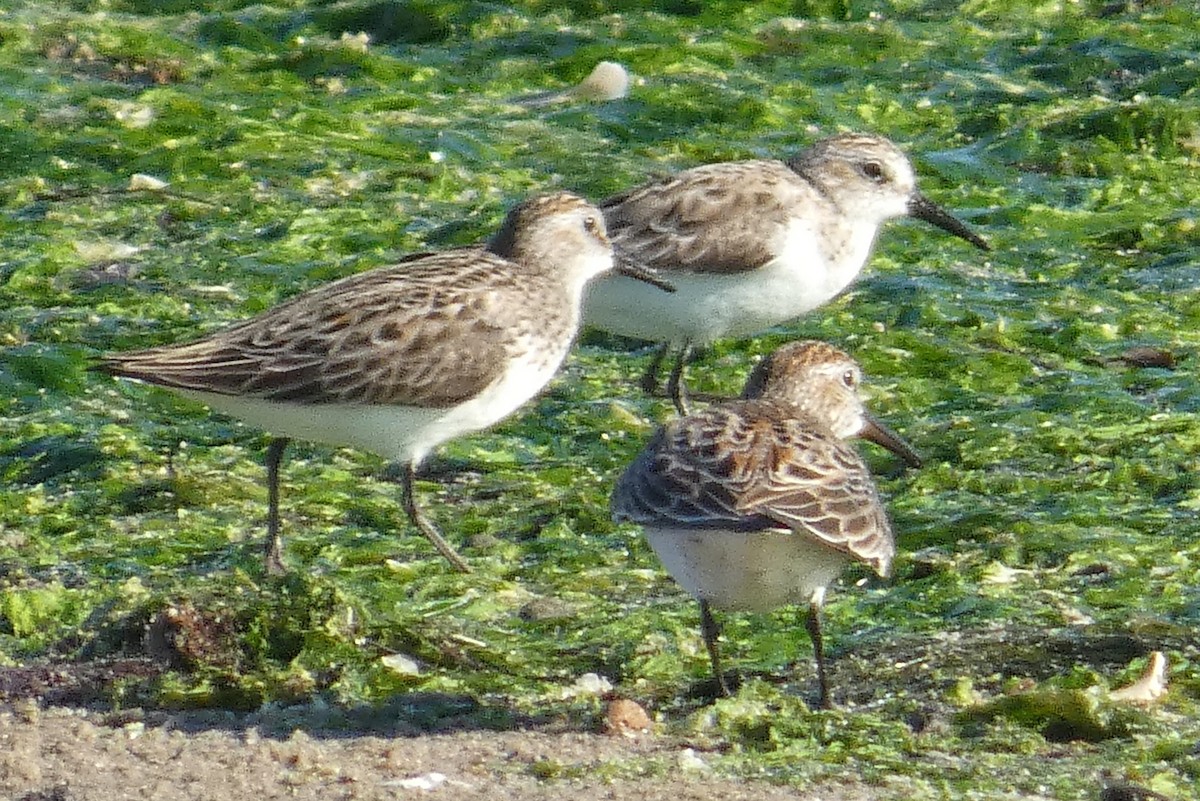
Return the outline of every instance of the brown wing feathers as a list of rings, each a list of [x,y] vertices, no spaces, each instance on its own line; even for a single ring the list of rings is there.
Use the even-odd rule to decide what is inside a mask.
[[[784,416],[754,413],[756,402],[738,403],[733,411],[715,406],[705,413],[669,425],[655,437],[639,459],[652,462],[633,465],[622,478],[614,495],[614,510],[619,518],[648,525],[737,530],[788,528],[805,533],[872,565],[878,572],[887,573],[894,551],[890,527],[866,467],[851,447],[830,435],[814,432],[799,421]]]
[[[795,184],[794,192],[806,189],[783,162],[759,161],[713,164],[690,170],[613,198],[601,204],[617,254],[663,271],[681,270],[732,274],[756,269],[774,258],[775,237],[788,218],[787,206],[793,193],[773,191],[781,183]]]
[[[98,368],[106,372],[179,389],[252,396],[278,401],[362,403],[441,407],[455,404],[475,395],[495,379],[506,362],[509,332],[478,307],[493,301],[492,293],[475,291],[480,283],[493,282],[498,293],[509,289],[495,271],[487,270],[491,256],[480,254],[475,270],[462,270],[454,282],[446,282],[441,259],[454,251],[429,257],[418,265],[402,264],[347,278],[284,303],[259,316],[195,342],[109,356]],[[466,320],[472,329],[470,352],[454,345]],[[444,375],[446,363],[455,363],[453,382],[433,380]]]

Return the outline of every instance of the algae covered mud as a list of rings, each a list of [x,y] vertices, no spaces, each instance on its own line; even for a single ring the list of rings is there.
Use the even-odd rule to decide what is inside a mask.
[[[1193,3],[662,3],[649,11],[634,3],[160,2],[9,3],[0,13],[0,227],[0,661],[4,696],[144,709],[285,710],[312,703],[354,722],[372,710],[421,728],[455,725],[506,730],[551,721],[580,731],[600,728],[603,679],[656,716],[655,737],[679,738],[715,772],[794,785],[865,782],[877,797],[1097,797],[1101,768],[1174,799],[1198,799],[1200,566],[1196,360],[1200,323],[1197,9]],[[403,521],[396,487],[369,455],[300,445],[283,473],[291,575],[279,582],[260,571],[266,435],[144,386],[116,384],[85,369],[98,354],[194,338],[342,275],[484,237],[519,197],[564,187],[596,199],[700,162],[787,155],[837,130],[867,130],[905,144],[926,193],[988,237],[994,252],[977,254],[917,225],[891,223],[865,273],[842,301],[752,341],[718,341],[689,372],[695,393],[734,393],[757,357],[796,337],[827,339],[862,361],[877,410],[923,452],[925,468],[897,475],[887,456],[867,449],[897,531],[896,577],[886,585],[849,572],[825,608],[835,712],[810,711],[811,654],[795,614],[728,616],[722,648],[744,673],[737,695],[710,704],[702,683],[708,667],[690,599],[670,583],[636,530],[611,524],[606,503],[613,479],[671,409],[640,394],[632,378],[651,356],[630,342],[588,333],[548,393],[498,429],[445,445],[435,481],[421,484],[426,509],[471,562],[474,574],[452,575]],[[602,61],[621,62],[633,77],[626,97],[602,102],[566,92]],[[1168,693],[1147,707],[1111,699],[1109,690],[1136,680],[1158,650],[1167,658]],[[621,756],[598,774],[670,777],[675,761]],[[550,759],[527,767],[546,783],[571,778]]]

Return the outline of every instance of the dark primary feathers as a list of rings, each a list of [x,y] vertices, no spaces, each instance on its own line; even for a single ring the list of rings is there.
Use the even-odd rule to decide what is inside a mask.
[[[614,518],[660,528],[687,527],[749,531],[785,527],[819,540],[871,566],[881,577],[889,574],[895,548],[890,525],[867,469],[855,450],[805,416],[768,401],[747,401],[716,407],[674,422],[661,429],[619,480],[613,496]]]

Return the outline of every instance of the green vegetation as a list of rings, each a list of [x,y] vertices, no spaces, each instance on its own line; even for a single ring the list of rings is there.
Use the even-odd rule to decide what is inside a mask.
[[[0,13],[0,664],[147,658],[163,667],[101,687],[96,698],[113,705],[254,707],[320,700],[340,709],[394,704],[408,692],[443,701],[409,712],[418,728],[440,716],[500,728],[529,718],[596,727],[601,702],[565,692],[583,673],[596,672],[660,715],[666,730],[727,751],[711,758],[718,770],[793,783],[858,775],[898,798],[1041,796],[1094,799],[1099,768],[1109,767],[1177,800],[1199,798],[1200,682],[1200,403],[1193,355],[1200,344],[1200,99],[1193,2],[661,2],[482,2],[17,0]],[[909,146],[927,193],[978,227],[996,247],[986,256],[919,223],[890,225],[866,274],[843,301],[753,342],[720,342],[690,371],[695,390],[734,393],[757,356],[796,336],[824,338],[854,352],[870,375],[875,410],[925,453],[927,467],[898,475],[885,455],[871,451],[900,539],[896,580],[857,586],[854,572],[831,594],[826,627],[839,712],[811,712],[810,650],[794,611],[727,618],[725,651],[747,678],[737,697],[710,704],[688,692],[708,671],[693,604],[665,576],[637,532],[608,521],[607,489],[669,406],[640,396],[634,381],[649,355],[627,343],[587,334],[564,374],[536,404],[493,431],[445,446],[423,502],[477,572],[454,575],[406,524],[382,462],[368,455],[297,444],[284,465],[283,512],[292,577],[271,581],[259,566],[266,495],[260,459],[266,436],[160,391],[85,372],[96,353],[183,340],[252,314],[309,287],[413,251],[481,239],[523,195],[562,186],[598,198],[659,173],[714,160],[790,152],[840,128],[877,131]],[[600,60],[622,61],[638,79],[626,101],[525,107],[513,100],[576,83]],[[1101,696],[1138,676],[1151,649],[1168,654],[1171,692],[1152,709],[1113,708]],[[380,660],[398,652],[418,661],[419,676]]]

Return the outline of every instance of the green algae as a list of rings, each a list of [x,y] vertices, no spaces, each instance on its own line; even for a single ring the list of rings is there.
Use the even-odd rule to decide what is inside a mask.
[[[1195,798],[1200,575],[1197,395],[1192,374],[1200,319],[1195,8],[1185,3],[841,3],[517,3],[113,3],[13,3],[0,14],[0,234],[0,661],[115,659],[159,653],[161,675],[100,690],[112,704],[246,709],[306,702],[341,710],[405,707],[415,730],[454,718],[502,728],[530,718],[597,726],[599,701],[566,693],[582,673],[596,672],[661,714],[669,730],[726,751],[716,769],[797,784],[851,777],[877,784],[881,797],[1094,796],[1099,768],[1118,766],[1176,799]],[[565,186],[598,198],[654,175],[709,160],[788,153],[839,128],[878,130],[909,147],[926,193],[981,228],[996,248],[985,256],[916,223],[890,225],[867,272],[844,300],[755,341],[715,343],[691,371],[698,391],[736,393],[752,360],[798,335],[832,340],[864,362],[876,411],[920,447],[928,466],[905,473],[864,445],[888,500],[901,548],[895,581],[883,586],[852,570],[831,594],[826,627],[839,712],[812,712],[808,645],[794,610],[725,620],[726,651],[745,679],[737,697],[708,704],[695,605],[670,583],[635,530],[613,527],[606,512],[609,485],[669,408],[637,394],[634,381],[649,354],[615,338],[587,333],[565,372],[534,405],[493,431],[446,445],[419,492],[476,573],[451,575],[403,520],[397,489],[376,457],[297,444],[282,476],[285,532],[295,576],[268,582],[259,569],[265,436],[150,388],[113,383],[84,369],[97,352],[183,340],[252,314],[304,289],[419,249],[471,242],[493,230],[505,208],[527,193]],[[1046,707],[1134,677],[1140,656],[1163,649],[1173,667],[1167,701],[1095,736],[1048,740]],[[573,84],[602,59],[622,61],[638,79],[625,101],[527,108],[520,99]],[[1130,366],[1120,356],[1145,345],[1173,353],[1176,368]],[[966,682],[988,714],[965,716],[955,695]],[[565,616],[522,617],[539,598],[563,602]],[[419,675],[397,674],[384,659],[398,653],[416,660]],[[161,190],[130,189],[137,173],[167,182]],[[552,760],[534,768],[548,781],[565,778]],[[1023,696],[1005,695],[1020,678],[1035,686]]]

